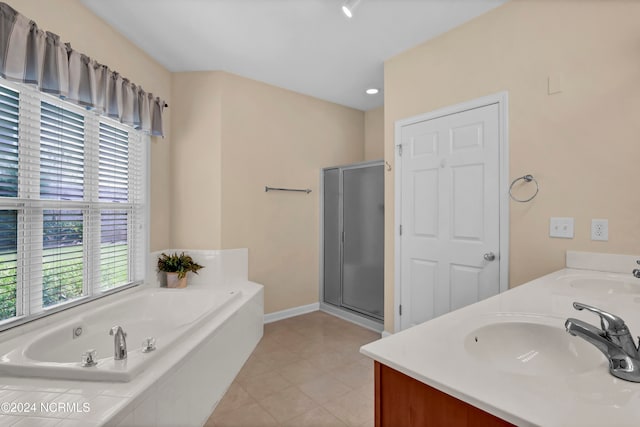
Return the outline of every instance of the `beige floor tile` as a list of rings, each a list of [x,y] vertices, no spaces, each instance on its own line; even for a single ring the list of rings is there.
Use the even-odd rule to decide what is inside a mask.
[[[322,376],[324,377],[317,378],[308,382],[303,383],[298,386],[303,392],[319,404],[323,404],[342,395],[349,393],[351,389],[341,382],[329,376]]]
[[[229,388],[216,408],[214,413],[219,415],[230,412],[243,407],[257,402],[248,394],[248,392],[236,382],[234,382]]]
[[[374,380],[373,365],[365,366],[359,362],[357,362],[338,368],[330,374],[335,378],[344,383],[353,389],[357,389]]]
[[[254,358],[253,355],[245,364],[242,368],[237,378],[240,379],[248,378],[266,373],[272,370],[271,366],[258,358]]]
[[[293,363],[299,362],[301,360],[301,356],[297,353],[288,349],[279,348],[279,349],[261,354],[259,359],[268,366],[269,366],[270,370],[275,370],[283,368]]]
[[[268,412],[257,403],[253,403],[242,407],[235,410],[219,416],[215,414],[211,417],[209,419],[204,427],[275,427],[280,425]]]
[[[317,407],[307,412],[284,423],[281,427],[345,427],[346,424],[334,416],[325,409],[321,407]]]
[[[301,384],[320,377],[327,374],[325,372],[308,361],[303,360],[301,361],[290,364],[279,370],[279,373],[287,380],[294,384]]]
[[[375,383],[372,377],[371,381],[368,382],[360,387],[359,387],[354,391],[361,393],[365,398],[369,398],[374,399],[375,395]]]
[[[328,372],[332,372],[341,367],[346,366],[361,360],[357,353],[342,351],[327,351],[323,352],[319,352],[306,359],[314,365]]]
[[[332,414],[350,426],[359,426],[365,423],[369,423],[373,424],[374,416],[374,398],[365,398],[359,391],[352,391],[348,394],[332,400],[324,404],[323,407]]]
[[[318,404],[302,392],[298,387],[293,386],[273,394],[259,402],[261,406],[267,410],[278,422],[284,422],[302,414],[318,406]]]
[[[268,372],[268,373],[246,378],[241,382],[242,386],[247,392],[252,397],[259,401],[275,393],[283,390],[293,385],[277,372]]]

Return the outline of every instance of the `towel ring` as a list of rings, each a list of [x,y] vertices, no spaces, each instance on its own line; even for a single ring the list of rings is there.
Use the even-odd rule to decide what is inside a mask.
[[[530,201],[534,199],[537,195],[539,191],[539,185],[536,179],[532,175],[528,174],[514,179],[512,182],[509,189],[509,194],[512,199],[517,202],[525,203]],[[530,197],[526,199],[518,199],[512,194],[512,190],[515,184],[521,180],[528,183],[533,181],[535,183],[536,187],[535,193]]]

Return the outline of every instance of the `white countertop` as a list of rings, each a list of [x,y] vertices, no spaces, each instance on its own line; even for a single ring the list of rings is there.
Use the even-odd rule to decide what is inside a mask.
[[[535,280],[485,300],[452,312],[364,346],[360,352],[375,360],[437,389],[519,426],[640,426],[640,384],[621,380],[610,375],[605,357],[594,347],[587,349],[580,347],[594,363],[594,368],[578,372],[571,366],[557,366],[550,371],[526,373],[527,367],[522,368],[522,373],[510,373],[471,354],[465,347],[465,343],[479,327],[492,323],[531,318],[535,322],[555,326],[563,331],[566,318],[575,317],[598,327],[600,321],[595,314],[573,310],[572,303],[577,301],[604,309],[623,318],[634,336],[640,334],[640,281],[630,274],[612,273],[567,268]],[[525,363],[534,368],[539,355],[532,344],[530,357],[519,358],[511,363]],[[576,288],[575,283],[587,283],[586,287]],[[567,335],[567,339],[584,341],[580,338]],[[616,292],[611,292],[609,284],[615,285]]]

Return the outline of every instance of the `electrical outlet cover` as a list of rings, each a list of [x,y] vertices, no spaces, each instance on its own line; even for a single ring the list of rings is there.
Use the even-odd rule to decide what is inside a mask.
[[[608,241],[608,219],[592,219],[591,228],[591,240],[598,241]]]

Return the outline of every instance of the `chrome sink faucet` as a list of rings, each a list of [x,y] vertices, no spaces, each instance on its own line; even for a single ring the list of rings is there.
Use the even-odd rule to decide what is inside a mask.
[[[127,352],[126,337],[127,335],[124,331],[121,326],[114,326],[109,330],[109,335],[114,336],[114,360],[123,360],[127,358]]]
[[[596,314],[600,317],[601,329],[574,318],[566,319],[565,326],[568,333],[581,338],[592,344],[606,356],[609,362],[610,373],[614,376],[631,382],[640,382],[640,353],[628,328],[621,318],[598,308],[580,303],[574,301],[573,306],[577,311],[585,309]]]

